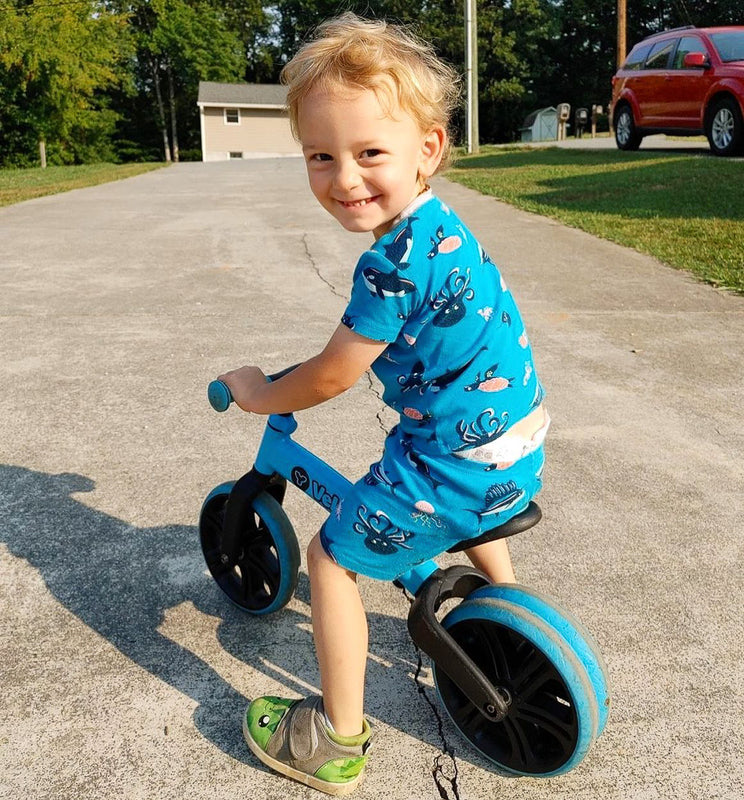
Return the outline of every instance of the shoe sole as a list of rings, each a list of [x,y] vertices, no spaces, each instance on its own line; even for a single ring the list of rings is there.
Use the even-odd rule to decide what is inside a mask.
[[[315,789],[334,796],[341,796],[349,794],[357,788],[363,777],[364,770],[351,780],[341,783],[324,781],[294,768],[289,765],[279,761],[268,755],[252,737],[248,728],[246,715],[243,715],[243,732],[246,743],[256,757],[267,766],[283,775]]]

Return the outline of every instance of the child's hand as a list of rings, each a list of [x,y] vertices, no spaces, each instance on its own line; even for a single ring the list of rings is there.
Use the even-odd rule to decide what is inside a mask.
[[[235,402],[241,409],[247,412],[254,412],[256,408],[257,397],[262,387],[267,386],[267,379],[262,370],[255,366],[244,366],[217,377],[228,386]]]

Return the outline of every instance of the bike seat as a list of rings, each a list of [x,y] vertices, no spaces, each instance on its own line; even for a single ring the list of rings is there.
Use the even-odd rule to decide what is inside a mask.
[[[508,537],[523,532],[536,525],[540,520],[542,516],[541,508],[532,500],[525,510],[516,515],[501,525],[487,531],[477,537],[465,540],[448,549],[448,553],[454,553],[495,540]]]

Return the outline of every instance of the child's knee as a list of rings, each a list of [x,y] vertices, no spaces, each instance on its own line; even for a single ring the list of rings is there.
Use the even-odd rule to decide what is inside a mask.
[[[307,557],[308,569],[312,574],[324,566],[325,562],[334,563],[323,547],[319,533],[317,533],[310,542],[307,549]]]
[[[328,575],[330,573],[337,574],[344,573],[355,579],[357,574],[338,564],[332,556],[327,552],[322,543],[320,533],[317,533],[310,542],[307,549],[307,559],[308,571],[311,577],[322,574]]]

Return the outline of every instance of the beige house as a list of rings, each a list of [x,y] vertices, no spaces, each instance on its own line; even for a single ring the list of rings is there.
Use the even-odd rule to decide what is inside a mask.
[[[199,85],[198,99],[197,103],[200,113],[202,161],[212,161],[267,156],[300,154],[300,147],[293,139],[285,106],[287,90],[284,86],[267,84],[232,84],[201,81]]]

